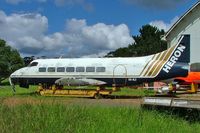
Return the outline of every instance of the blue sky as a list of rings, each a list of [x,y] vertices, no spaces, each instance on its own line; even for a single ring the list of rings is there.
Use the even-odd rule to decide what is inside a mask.
[[[101,56],[110,51],[122,47],[126,46],[134,41],[130,36],[138,34],[138,29],[145,24],[150,24],[166,30],[184,13],[194,4],[198,1],[196,0],[122,0],[0,0],[0,38],[4,39],[13,47],[19,50],[22,56],[32,55],[39,56],[43,55],[51,57],[63,55],[69,57],[85,57],[89,56],[92,57]]]

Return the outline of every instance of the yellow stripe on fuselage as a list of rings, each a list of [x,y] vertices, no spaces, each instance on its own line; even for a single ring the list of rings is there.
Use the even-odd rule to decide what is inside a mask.
[[[170,50],[165,51],[163,55],[164,55],[159,62],[156,68],[153,72],[152,75],[148,75],[151,76],[156,76],[160,71],[162,67],[166,62],[169,58],[173,51],[175,47],[176,46],[174,46],[169,49]]]
[[[150,76],[156,76],[160,71],[165,63],[167,62],[175,48],[175,46],[171,47],[169,50],[165,51],[166,52],[162,55],[164,55],[159,61],[159,62],[151,75],[147,75]]]
[[[166,54],[167,51],[163,51],[163,53],[162,51],[160,57],[156,60],[155,64],[150,71],[147,76],[151,76],[156,69],[159,65],[160,64],[160,60],[162,60]]]
[[[146,70],[144,75],[142,76],[147,77],[151,77],[155,76],[159,73],[163,66],[167,61],[170,57],[172,53],[176,47],[177,46],[174,46],[169,49],[160,53],[156,54],[151,61],[149,61],[147,65],[146,64],[145,68],[148,66],[149,66],[147,70]],[[142,72],[143,74],[145,69],[144,68]],[[151,65],[148,65],[149,63]]]
[[[156,54],[155,59],[152,60],[151,63],[148,68],[144,75],[145,76],[148,74],[154,65],[156,61],[159,57],[161,53],[157,53],[159,54]]]
[[[151,61],[155,58],[156,54],[154,55],[153,56],[148,62],[148,64],[147,62],[141,73],[140,72],[140,76],[144,74],[143,73],[147,71],[149,69],[146,70],[147,67]]]

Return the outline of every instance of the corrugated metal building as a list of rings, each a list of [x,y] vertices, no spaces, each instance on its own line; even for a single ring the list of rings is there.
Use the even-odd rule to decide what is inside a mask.
[[[166,39],[168,43],[168,47],[172,46],[173,45],[177,44],[179,37],[180,39],[181,34],[190,34],[191,41],[189,42],[191,43],[190,48],[190,61],[191,63],[195,63],[200,62],[200,1],[199,1],[194,5],[182,16],[179,19],[168,31],[165,36],[165,40]]]

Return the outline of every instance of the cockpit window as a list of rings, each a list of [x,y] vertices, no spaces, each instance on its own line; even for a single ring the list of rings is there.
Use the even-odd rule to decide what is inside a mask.
[[[38,62],[31,62],[33,63],[29,64],[30,68],[32,66],[37,66],[38,64]]]

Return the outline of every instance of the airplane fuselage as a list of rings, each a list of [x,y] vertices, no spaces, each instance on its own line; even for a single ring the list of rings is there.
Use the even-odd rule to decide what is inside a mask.
[[[150,82],[154,81],[163,80],[175,77],[182,77],[187,76],[189,67],[188,61],[184,61],[188,58],[187,53],[189,46],[185,45],[187,37],[183,36],[178,44],[160,53],[152,55],[141,57],[117,58],[80,58],[58,59],[38,59],[31,62],[29,66],[20,69],[13,73],[10,77],[12,82],[15,84],[19,83],[22,87],[27,85],[43,83],[53,85],[57,79],[65,78],[68,79],[93,79],[105,82],[109,86],[113,85],[113,84],[121,86],[128,85],[132,85],[139,84],[145,82]]]

